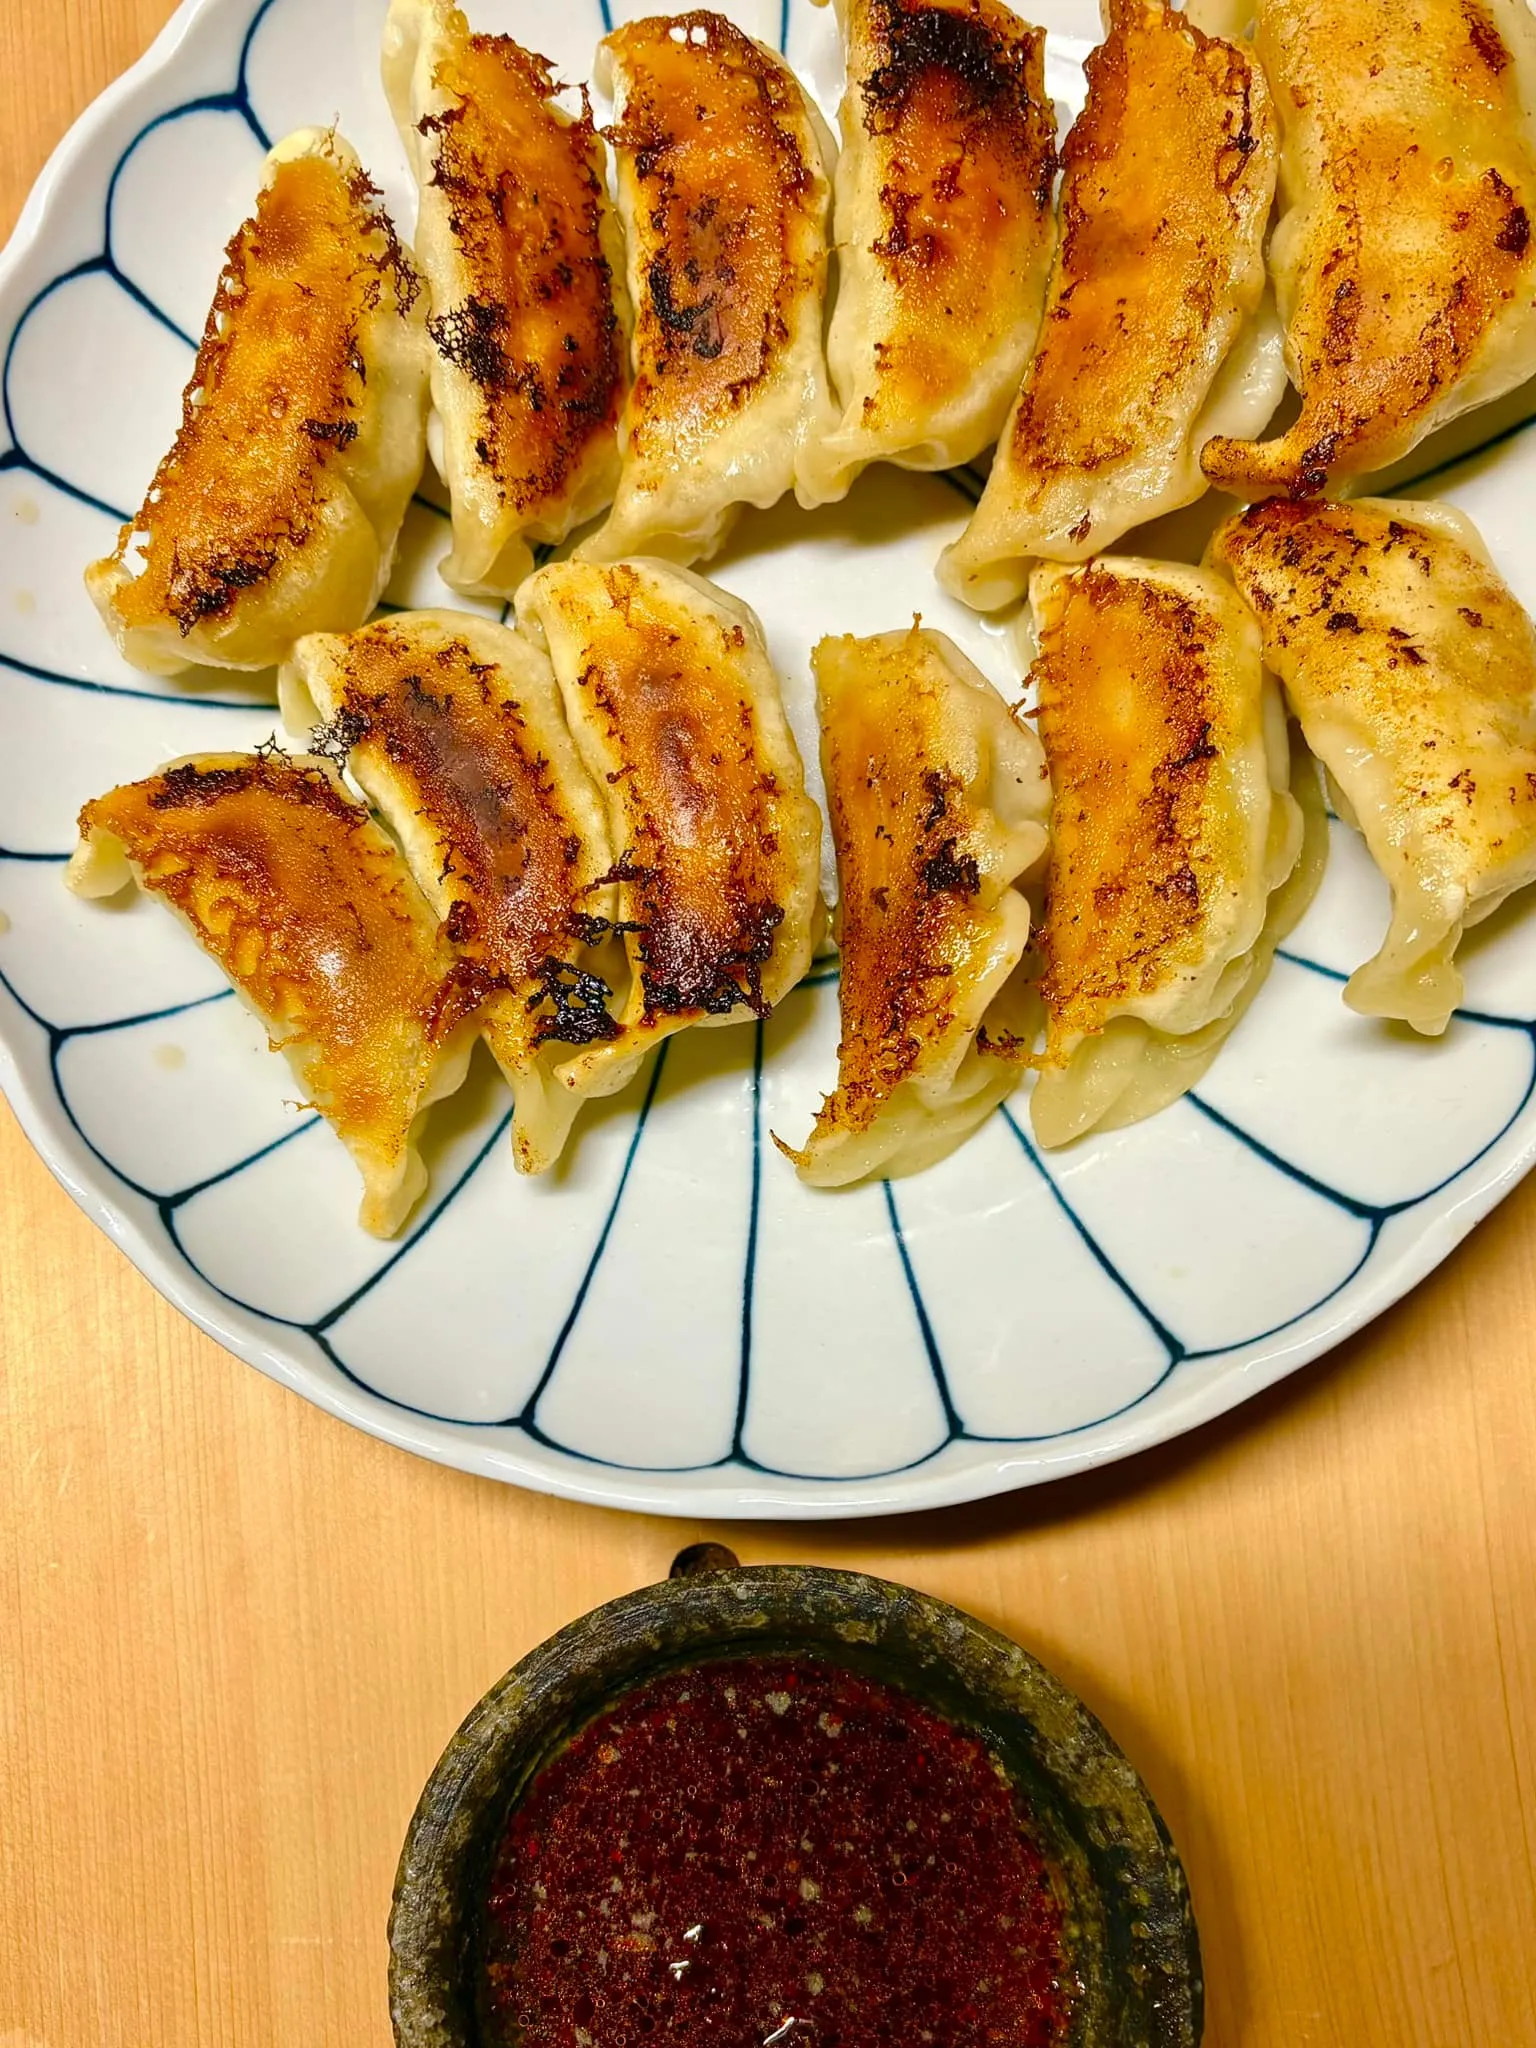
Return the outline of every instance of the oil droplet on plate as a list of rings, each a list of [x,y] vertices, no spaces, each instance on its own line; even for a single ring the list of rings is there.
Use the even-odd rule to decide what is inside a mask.
[[[167,1071],[176,1071],[186,1066],[187,1056],[183,1047],[173,1043],[163,1043],[154,1048],[152,1057],[156,1065]]]

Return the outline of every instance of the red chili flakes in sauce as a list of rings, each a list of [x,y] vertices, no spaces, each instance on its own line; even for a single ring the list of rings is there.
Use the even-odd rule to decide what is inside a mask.
[[[817,1661],[748,1659],[690,1668],[640,1686],[595,1721],[541,1771],[509,1819],[491,1880],[484,1994],[495,2037],[521,2048],[658,2048],[663,2044],[796,2048],[1050,2048],[1064,2039],[1070,2005],[1058,1903],[1019,1797],[982,1742],[898,1690]]]

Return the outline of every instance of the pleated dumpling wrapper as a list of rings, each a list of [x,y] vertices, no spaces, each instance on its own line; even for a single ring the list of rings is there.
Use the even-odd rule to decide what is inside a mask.
[[[1308,744],[1328,771],[1340,815],[1358,828],[1392,892],[1391,924],[1381,950],[1346,984],[1345,1001],[1362,1014],[1400,1019],[1424,1034],[1440,1034],[1463,997],[1463,979],[1454,959],[1462,934],[1536,877],[1536,628],[1508,589],[1471,521],[1447,505],[1371,500],[1303,505],[1270,498],[1231,520],[1211,541],[1211,558],[1229,571],[1261,622],[1267,663],[1281,678]]]
[[[574,1049],[607,1042],[619,1034],[609,1007],[618,948],[607,935],[617,911],[605,804],[576,751],[548,657],[508,627],[461,612],[395,614],[348,636],[307,636],[279,678],[284,718],[297,735],[324,721],[317,739],[346,765],[396,837],[455,954],[458,987],[514,1093],[514,1159],[522,1172],[541,1173],[558,1159],[583,1098],[556,1077]]]
[[[152,673],[173,674],[195,663],[255,671],[277,664],[305,631],[350,629],[367,618],[388,581],[402,519],[422,472],[428,372],[425,309],[415,271],[353,150],[335,131],[305,130],[280,143],[270,154],[255,212],[232,238],[184,400],[181,427],[133,522],[122,529],[115,552],[86,570],[87,588],[127,661]]]
[[[997,440],[1035,342],[1054,243],[1055,110],[1044,83],[1045,35],[995,0],[836,0],[847,53],[847,86],[840,113],[843,147],[835,176],[839,284],[828,337],[829,365],[843,417],[835,433],[806,450],[813,497],[823,501],[841,498],[863,466],[880,459],[918,470],[948,469],[968,462]]]
[[[953,594],[980,610],[998,609],[1022,596],[1033,557],[1073,563],[1099,552],[1133,527],[1196,500],[1207,488],[1199,453],[1209,434],[1258,432],[1286,389],[1279,325],[1265,291],[1263,242],[1276,182],[1278,133],[1262,71],[1244,46],[1207,36],[1161,0],[1110,0],[1107,38],[1087,59],[1088,98],[1064,145],[1061,231],[1038,341],[976,512],[965,532],[941,559],[940,579]]]
[[[397,1234],[428,1183],[416,1140],[423,1111],[461,1084],[473,1042],[439,926],[394,844],[323,759],[273,753],[195,757],[89,802],[81,812],[81,841],[65,878],[84,897],[112,895],[132,879],[175,911],[260,1020],[275,1051],[283,1052],[306,1101],[326,1118],[354,1158],[364,1181],[362,1228],[383,1238]]]
[[[633,378],[621,426],[622,469],[612,514],[578,551],[583,559],[608,563],[638,554],[689,565],[717,553],[743,505],[770,507],[803,480],[808,453],[836,425],[823,354],[833,144],[821,118],[783,58],[714,12],[626,22],[600,45],[599,76],[613,91],[619,200],[628,242],[628,286],[634,309]]]
[[[1040,939],[1047,1045],[1029,1108],[1035,1136],[1046,1148],[1149,1117],[1195,1085],[1262,984],[1280,940],[1299,919],[1316,887],[1326,850],[1326,825],[1311,764],[1298,760],[1296,797],[1285,713],[1278,686],[1263,670],[1258,627],[1225,579],[1191,566],[1106,557],[1080,567],[1042,566],[1032,576],[1030,598],[1039,651],[1031,676],[1054,797],[1051,856]]]
[[[1019,967],[1031,928],[1030,906],[1017,884],[1038,869],[1046,853],[1049,788],[1040,745],[989,682],[945,635],[918,626],[870,638],[827,638],[815,650],[823,761],[840,884],[835,926],[841,954],[838,1079],[800,1150],[778,1141],[807,1183],[828,1188],[919,1171],[954,1150],[1018,1084],[1019,1068],[1005,1055],[1033,1012]]]
[[[1258,51],[1270,78],[1282,123],[1281,215],[1268,252],[1292,380],[1301,396],[1299,416],[1277,438],[1217,440],[1204,453],[1210,479],[1249,498],[1271,493],[1307,497],[1398,461],[1434,429],[1536,375],[1536,19],[1520,0],[1256,0],[1227,0],[1239,17],[1258,14]]]
[[[616,926],[628,959],[629,983],[619,1008],[620,1036],[577,1053],[560,1071],[567,1086],[597,1095],[623,1087],[651,1047],[690,1025],[722,1025],[764,1016],[805,976],[825,922],[820,893],[821,817],[804,788],[803,769],[760,626],[750,609],[695,575],[658,561],[612,564],[554,563],[535,573],[519,594],[519,627],[551,657],[577,746],[606,801],[618,902]]]
[[[551,64],[506,36],[474,34],[452,0],[393,0],[384,30],[384,82],[420,192],[414,250],[431,300],[431,450],[453,504],[453,546],[441,569],[446,582],[464,593],[510,596],[533,567],[533,543],[557,544],[610,505],[619,473],[618,424],[628,376],[623,234],[607,192],[607,154],[584,99],[578,113],[563,109]]]

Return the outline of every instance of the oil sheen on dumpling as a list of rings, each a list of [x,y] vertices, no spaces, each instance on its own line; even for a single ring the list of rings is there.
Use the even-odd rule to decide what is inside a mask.
[[[615,294],[622,290],[623,238],[607,189],[605,151],[586,107],[574,117],[554,102],[557,85],[550,64],[505,36],[473,34],[452,0],[393,0],[384,35],[384,83],[418,183],[420,203],[414,248],[431,300],[433,414],[428,438],[453,502],[453,547],[441,570],[447,582],[466,593],[510,595],[533,566],[532,543],[556,543],[610,505],[619,470],[617,428],[626,385],[628,344]]]
[[[422,1111],[461,1084],[471,1047],[438,925],[395,846],[324,760],[264,754],[195,757],[87,803],[80,815],[81,843],[66,874],[70,886],[85,897],[113,894],[132,879],[178,914],[262,1022],[274,1049],[284,1053],[306,1101],[329,1121],[354,1158],[366,1186],[359,1222],[384,1238],[397,1232],[428,1183],[414,1138]]]
[[[1030,933],[1030,907],[1015,883],[1039,866],[1046,849],[1049,790],[1039,743],[1011,714],[996,690],[946,637],[916,625],[906,633],[823,639],[815,653],[825,775],[839,877],[836,930],[841,953],[839,1077],[801,1151],[780,1143],[808,1183],[826,1188],[917,1171],[951,1152],[1018,1085],[1018,1068],[977,1043],[984,1026],[1009,1041],[1030,1010],[1017,970]]]
[[[697,577],[658,561],[611,564],[555,563],[534,574],[519,596],[520,626],[551,655],[577,745],[607,803],[621,933],[631,977],[619,1014],[621,1036],[577,1054],[560,1070],[567,1086],[605,1095],[622,1086],[651,1047],[682,1028],[762,1018],[804,976],[821,933],[820,814],[804,790],[803,769],[757,619],[747,607]]]
[[[508,627],[459,612],[396,614],[348,636],[307,636],[279,680],[285,720],[297,734],[323,718],[326,738],[400,841],[417,883],[443,923],[456,957],[459,988],[513,1090],[515,1163],[525,1172],[542,1172],[558,1158],[582,1099],[555,1077],[574,1049],[617,1037],[603,971],[618,948],[605,938],[617,909],[605,805],[576,752],[548,657]]]
[[[401,522],[423,465],[428,350],[418,278],[352,149],[332,130],[292,135],[271,153],[255,213],[233,237],[184,400],[181,427],[133,523],[122,530],[115,553],[86,571],[87,588],[125,657],[141,669],[170,675],[192,664],[259,670],[279,662],[306,630],[349,630],[368,616],[388,579]]]
[[[1343,815],[1359,829],[1392,891],[1392,920],[1381,950],[1349,980],[1344,1000],[1363,1014],[1401,1019],[1427,1035],[1442,1033],[1464,990],[1454,958],[1462,933],[1536,876],[1536,631],[1493,565],[1471,521],[1447,506],[1378,500],[1300,505],[1273,498],[1248,509],[1216,534],[1211,550],[1259,616],[1268,664],[1281,677],[1310,747],[1328,770]]]
[[[716,553],[742,505],[771,506],[802,479],[807,453],[836,423],[822,354],[832,139],[792,71],[778,55],[711,11],[627,22],[600,48],[599,75],[614,93],[619,196],[628,242],[628,286],[634,306],[633,379],[621,427],[622,470],[611,518],[578,551],[593,562],[646,554],[687,565]]]
[[[829,364],[844,418],[835,433],[806,453],[813,494],[819,501],[842,497],[860,468],[879,459],[926,471],[971,461],[997,439],[1035,341],[1054,241],[1055,113],[1044,83],[1044,33],[993,0],[836,0],[847,52],[848,84],[841,111],[843,151],[837,165],[835,229],[840,278],[828,341]]]
[[[1091,1130],[1133,1123],[1174,1101],[1198,1081],[1268,972],[1276,945],[1299,918],[1319,878],[1327,823],[1314,800],[1315,833],[1305,861],[1303,809],[1290,793],[1291,763],[1281,694],[1262,668],[1259,629],[1224,579],[1193,567],[1108,557],[1077,568],[1040,567],[1029,588],[1040,652],[1031,677],[1053,790],[1052,850],[1040,947],[1047,1030],[1043,1067],[1031,1099],[1031,1121],[1042,1146],[1058,1147]]]
[[[1276,179],[1277,130],[1262,72],[1245,47],[1207,36],[1160,0],[1112,0],[1107,39],[1087,59],[1088,98],[1065,143],[1060,238],[1036,349],[972,523],[942,559],[941,579],[954,595],[981,610],[997,609],[1023,594],[1030,558],[1083,561],[1138,524],[1194,501],[1206,490],[1199,450],[1210,432],[1256,432],[1267,422],[1286,386],[1279,333],[1265,290],[1263,241]]]
[[[1433,429],[1536,375],[1536,254],[1530,225],[1536,206],[1536,22],[1520,0],[1258,0],[1258,48],[1271,80],[1282,122],[1281,211],[1269,258],[1301,413],[1281,436],[1257,443],[1240,438],[1215,442],[1204,454],[1207,475],[1244,495],[1314,496],[1339,480],[1387,467]]]

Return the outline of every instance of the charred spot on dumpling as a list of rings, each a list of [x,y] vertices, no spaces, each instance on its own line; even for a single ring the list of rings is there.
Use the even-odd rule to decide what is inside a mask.
[[[983,11],[930,4],[930,0],[873,0],[869,23],[881,59],[862,81],[863,120],[870,134],[889,137],[911,120],[957,129],[955,158],[963,159],[965,131],[985,127],[1029,144],[1036,202],[1043,210],[1049,203],[1055,167],[1054,149],[1041,133],[1054,137],[1054,121],[1036,86],[1033,43],[1004,35]]]
[[[1040,88],[1038,32],[1009,35],[985,12],[928,4],[928,0],[873,0],[868,26],[880,58],[861,81],[862,117],[867,133],[901,147],[879,196],[886,229],[871,247],[897,277],[940,267],[962,255],[968,220],[1001,180],[1009,189],[996,195],[1011,202],[1017,180],[1008,174],[1023,169],[1036,211],[1048,212],[1056,164],[1054,111]]]
[[[461,370],[488,395],[505,390],[510,380],[511,367],[502,339],[510,323],[505,305],[472,296],[427,321],[430,336],[444,358]]]
[[[606,200],[601,150],[584,89],[580,114],[568,119],[552,102],[561,88],[548,62],[507,37],[476,34],[462,39],[439,58],[433,83],[455,103],[418,123],[432,155],[431,185],[445,195],[458,252],[476,288],[429,320],[429,333],[442,356],[473,383],[482,401],[476,448],[506,504],[525,512],[567,491],[600,437],[613,433],[624,393],[626,347],[601,229]]]
[[[196,759],[177,764],[146,785],[148,806],[153,811],[198,810],[222,806],[248,792],[264,790],[280,797],[284,803],[321,809],[352,827],[367,816],[343,788],[308,760],[293,758],[273,740],[234,765],[207,765]]]
[[[121,531],[115,560],[138,557],[138,570],[113,597],[125,626],[151,626],[168,615],[185,637],[206,620],[226,617],[243,592],[265,585],[310,536],[327,493],[326,468],[355,441],[366,386],[358,333],[387,286],[406,311],[418,285],[375,188],[362,172],[321,151],[277,162],[252,217],[233,236],[184,401],[181,426],[134,522]]]
[[[601,976],[570,961],[550,956],[543,961],[539,987],[528,1000],[529,1010],[540,1012],[549,1004],[548,1013],[538,1015],[534,1043],[541,1045],[554,1042],[581,1047],[618,1038],[621,1028],[607,1007],[613,992]]]
[[[665,878],[657,876],[641,896],[646,917],[628,927],[636,933],[647,1022],[658,1016],[678,1016],[693,1012],[722,1017],[743,1006],[761,1018],[772,1008],[763,998],[762,977],[785,914],[781,906],[770,902],[738,901],[732,904],[723,934],[717,919],[700,917],[682,891],[667,888]]]

